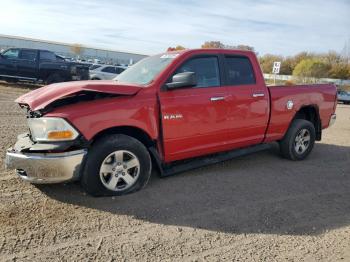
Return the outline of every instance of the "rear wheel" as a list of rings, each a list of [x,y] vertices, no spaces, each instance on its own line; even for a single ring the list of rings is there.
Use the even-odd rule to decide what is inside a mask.
[[[95,142],[89,153],[84,169],[84,173],[81,179],[81,184],[87,192],[95,196],[122,195],[136,191],[144,187],[147,183],[151,174],[151,159],[147,149],[143,144],[134,138],[120,134],[118,135],[109,135]]]
[[[302,160],[306,158],[312,150],[314,145],[315,139],[315,128],[313,124],[309,121],[302,119],[295,119],[292,123],[284,138],[280,142],[280,147],[281,155],[286,158],[292,160]]]

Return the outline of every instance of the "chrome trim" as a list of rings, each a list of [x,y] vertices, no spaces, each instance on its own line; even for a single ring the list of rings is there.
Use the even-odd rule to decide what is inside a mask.
[[[24,154],[10,149],[6,152],[5,168],[10,169],[17,169],[17,175],[24,180],[29,182],[42,184],[47,183],[58,183],[77,179],[80,174],[81,164],[85,155],[87,154],[87,150],[83,149],[74,151],[59,153],[29,153]]]
[[[254,98],[259,97],[263,97],[266,95],[263,93],[255,93],[252,95]]]
[[[225,99],[225,97],[212,97],[211,96],[210,101],[220,101]]]
[[[329,125],[330,126],[331,126],[335,123],[336,119],[336,114],[332,114],[330,118]]]
[[[36,78],[32,78],[28,77],[18,76],[4,75],[0,75],[0,77],[14,78],[19,79],[34,80],[38,80]]]

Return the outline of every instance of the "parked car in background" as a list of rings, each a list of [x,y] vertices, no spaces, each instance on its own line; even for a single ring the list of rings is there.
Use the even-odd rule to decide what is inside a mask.
[[[0,54],[0,79],[1,79],[11,82],[23,81],[38,82],[43,82],[47,84],[76,80],[87,80],[89,76],[88,66],[78,63],[68,61],[52,52],[47,50],[30,49],[24,48],[11,48],[4,51]]]
[[[343,102],[345,104],[350,104],[350,92],[346,91],[343,91],[341,90],[337,92],[337,96],[338,102]]]
[[[100,65],[100,66],[91,70],[90,68],[90,79],[93,80],[110,80],[114,78],[121,73],[127,68],[122,66],[104,65]]]

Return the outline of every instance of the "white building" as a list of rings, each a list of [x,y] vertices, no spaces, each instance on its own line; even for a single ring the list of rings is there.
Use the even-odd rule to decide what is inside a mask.
[[[121,64],[132,64],[140,60],[147,55],[126,52],[103,49],[83,46],[79,49],[81,50],[79,54],[73,52],[74,48],[74,44],[63,43],[43,40],[34,39],[22,37],[3,35],[0,34],[0,50],[10,48],[10,47],[25,48],[42,49],[52,51],[59,55],[69,58],[78,58],[86,60],[90,59],[93,61],[97,59],[104,63]]]

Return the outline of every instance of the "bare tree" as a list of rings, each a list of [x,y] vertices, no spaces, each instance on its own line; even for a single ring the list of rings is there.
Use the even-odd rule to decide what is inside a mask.
[[[76,43],[77,44],[73,44],[70,49],[71,49],[71,50],[75,55],[80,56],[82,54],[83,50],[83,45]]]

